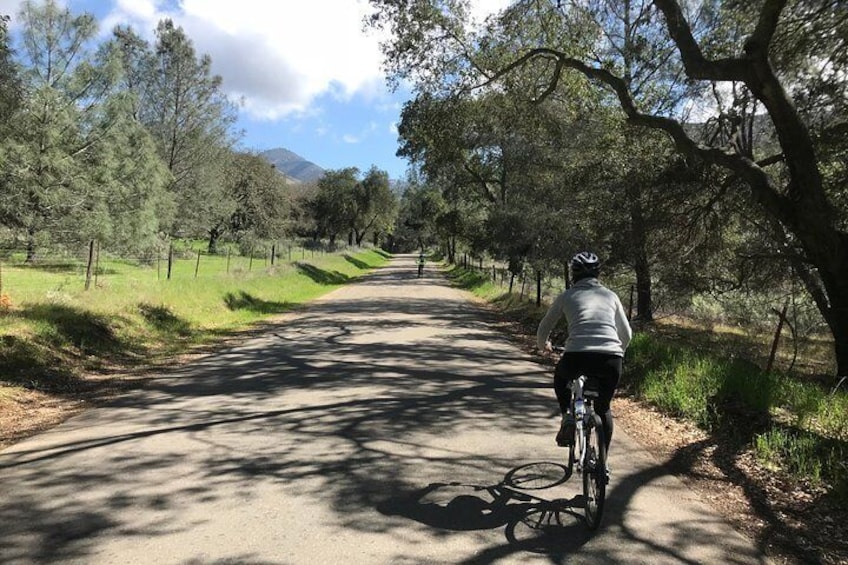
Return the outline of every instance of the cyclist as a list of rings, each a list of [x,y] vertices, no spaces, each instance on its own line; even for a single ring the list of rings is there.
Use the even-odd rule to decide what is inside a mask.
[[[423,250],[422,250],[419,255],[417,262],[418,268],[418,278],[422,277],[425,263],[425,255]]]
[[[561,446],[570,445],[574,437],[574,417],[569,413],[571,392],[569,387],[574,379],[582,373],[599,379],[599,396],[595,403],[596,412],[601,415],[606,446],[608,454],[613,430],[613,416],[609,406],[621,375],[624,353],[632,337],[632,331],[619,297],[599,282],[600,262],[598,256],[588,250],[576,254],[571,260],[570,267],[573,285],[557,297],[540,323],[537,333],[537,345],[540,350],[552,351],[549,334],[561,318],[566,318],[568,333],[563,354],[556,367],[554,374],[554,390],[563,415],[560,429],[556,437],[557,444]]]

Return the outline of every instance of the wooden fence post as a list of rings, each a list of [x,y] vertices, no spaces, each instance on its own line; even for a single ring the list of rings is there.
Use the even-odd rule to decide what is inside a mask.
[[[173,241],[169,245],[168,257],[167,274],[167,280],[171,279],[173,260]]]
[[[96,289],[98,286],[99,264],[100,244],[97,240],[96,247],[95,256],[94,279],[94,285]]]
[[[197,255],[196,265],[195,272],[195,277],[196,279],[198,275],[200,260],[201,252],[202,251],[198,250]]]
[[[274,244],[272,245],[271,254],[271,263],[272,267],[275,263],[276,249],[276,244]]]
[[[90,289],[94,256],[94,240],[91,240],[89,246],[89,254],[86,272],[85,289],[87,291]]]

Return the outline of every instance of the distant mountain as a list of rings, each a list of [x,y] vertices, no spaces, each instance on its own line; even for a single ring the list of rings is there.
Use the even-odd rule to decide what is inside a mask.
[[[270,162],[281,172],[291,179],[301,182],[313,182],[323,176],[325,170],[315,164],[284,148],[276,148],[262,152],[260,155]]]

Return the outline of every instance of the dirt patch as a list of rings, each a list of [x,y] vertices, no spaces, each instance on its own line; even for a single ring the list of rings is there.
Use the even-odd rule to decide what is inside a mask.
[[[783,563],[848,563],[848,511],[831,501],[824,490],[777,474],[763,467],[746,446],[737,446],[732,437],[706,433],[688,422],[669,417],[643,403],[628,397],[617,397],[614,402],[617,425],[640,443],[658,460],[696,492],[738,530],[757,542],[760,548],[776,561]]]
[[[40,392],[16,388],[6,388],[0,387],[0,450],[27,437],[49,429],[83,410],[87,404],[83,400],[59,398]]]

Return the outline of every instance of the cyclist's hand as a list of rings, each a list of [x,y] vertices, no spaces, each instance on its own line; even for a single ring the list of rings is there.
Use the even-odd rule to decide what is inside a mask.
[[[544,352],[549,354],[553,352],[553,348],[551,343],[549,340],[545,342],[544,351]]]

